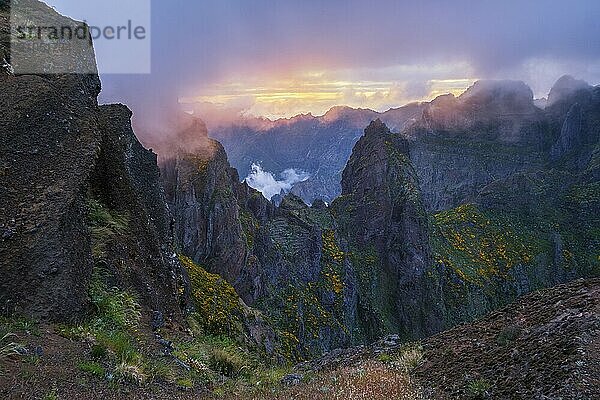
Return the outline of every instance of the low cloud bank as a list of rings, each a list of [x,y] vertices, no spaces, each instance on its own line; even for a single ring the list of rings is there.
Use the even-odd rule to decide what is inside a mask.
[[[289,192],[295,183],[306,181],[310,176],[308,173],[294,169],[287,169],[280,174],[279,175],[279,180],[270,172],[263,170],[261,165],[257,163],[253,163],[251,167],[251,171],[245,180],[249,186],[261,192],[269,201],[274,195],[279,194],[282,190],[285,192]]]

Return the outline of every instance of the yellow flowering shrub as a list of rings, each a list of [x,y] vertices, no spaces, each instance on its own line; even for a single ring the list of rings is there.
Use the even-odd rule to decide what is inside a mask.
[[[207,332],[213,334],[229,334],[237,332],[241,323],[240,317],[243,313],[243,311],[238,294],[235,290],[228,282],[218,275],[209,273],[195,263],[187,257],[180,255],[179,259],[186,269],[190,278],[192,296],[197,310],[196,314],[196,318],[201,327]]]

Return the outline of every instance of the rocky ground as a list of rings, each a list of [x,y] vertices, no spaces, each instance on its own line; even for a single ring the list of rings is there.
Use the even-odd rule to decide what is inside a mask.
[[[67,399],[71,398],[108,399],[214,398],[237,399],[476,399],[598,399],[600,384],[600,279],[582,280],[533,293],[476,322],[460,326],[417,343],[404,343],[396,336],[389,336],[371,345],[333,351],[321,358],[300,364],[291,370],[275,368],[268,373],[245,381],[225,378],[212,388],[186,388],[158,379],[141,384],[111,382],[82,370],[81,365],[89,356],[89,344],[65,338],[58,326],[21,325],[20,340],[27,354],[3,361],[0,379],[0,397],[10,399]],[[144,347],[144,352],[159,357],[163,350],[157,341],[141,333],[140,340],[155,344]],[[186,335],[169,328],[165,335]]]
[[[397,337],[390,336],[370,346],[334,351],[322,358],[296,367],[298,375],[354,370],[377,363],[385,365],[386,371],[396,368],[399,374],[408,374],[410,384],[417,395],[433,399],[597,399],[600,394],[600,279],[578,281],[533,293],[476,322],[460,326],[427,339],[420,344],[402,344]],[[368,395],[348,398],[388,398],[395,392],[383,389]]]

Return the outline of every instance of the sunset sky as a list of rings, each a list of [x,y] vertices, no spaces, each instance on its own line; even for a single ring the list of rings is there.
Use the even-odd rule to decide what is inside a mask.
[[[596,0],[542,1],[475,1],[323,0],[283,1],[249,0],[152,1],[152,75],[103,75],[103,101],[124,101],[138,113],[146,112],[150,116],[179,102],[207,102],[212,107],[274,118],[309,112],[317,115],[338,104],[382,110],[416,100],[426,100],[447,92],[459,93],[477,79],[520,79],[529,84],[537,97],[545,96],[553,82],[563,74],[568,73],[595,84],[600,83],[600,2]],[[63,0],[47,0],[60,11]]]

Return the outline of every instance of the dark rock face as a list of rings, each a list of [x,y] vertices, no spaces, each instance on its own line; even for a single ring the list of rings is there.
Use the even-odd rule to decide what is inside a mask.
[[[0,307],[3,313],[15,313],[46,320],[70,321],[79,319],[87,312],[89,280],[101,261],[105,266],[120,265],[123,270],[116,268],[112,278],[126,286],[136,287],[145,306],[177,318],[180,314],[178,288],[185,292],[186,283],[178,263],[171,258],[173,250],[170,238],[170,220],[160,185],[155,155],[142,148],[132,132],[129,120],[132,114],[123,106],[99,107],[96,100],[101,86],[97,75],[15,75],[7,68],[0,78],[0,227],[2,234],[0,245]],[[128,214],[129,224],[121,244],[107,243],[106,257],[100,260],[95,256],[89,224],[89,202],[93,196],[109,208]],[[31,15],[55,16],[62,26],[74,26],[74,22],[57,14],[41,2],[30,1]],[[3,34],[1,48],[6,63],[10,60],[5,34],[8,22],[6,10],[2,8],[0,26]],[[78,62],[95,59],[92,49],[75,57],[73,49],[63,46],[66,59]]]
[[[1,193],[0,224],[5,231],[10,230],[13,234],[0,242],[2,264],[1,305],[10,311],[17,311],[42,317],[61,318],[81,312],[86,300],[86,283],[92,269],[90,241],[85,222],[86,215],[85,198],[88,180],[94,167],[94,161],[100,141],[100,135],[93,110],[96,106],[95,99],[99,86],[97,79],[64,78],[51,80],[36,76],[4,76],[0,78],[2,115],[0,119],[1,143],[0,176]]]
[[[441,329],[441,315],[443,306],[431,291],[425,275],[432,265],[428,244],[427,217],[422,202],[415,173],[408,156],[408,143],[397,135],[392,134],[381,121],[377,120],[371,123],[357,144],[343,174],[342,185],[342,196],[332,205],[338,218],[340,230],[347,239],[352,252],[360,254],[371,249],[375,250],[379,263],[376,267],[380,269],[375,285],[379,287],[378,293],[385,293],[382,306],[372,309],[382,317],[385,309],[389,314],[387,322],[399,328],[398,332],[408,337],[420,337]],[[363,287],[359,291],[360,299],[372,297],[373,293]]]
[[[156,154],[140,145],[131,127],[131,111],[126,107],[121,105],[99,106],[99,120],[102,137],[102,141],[90,188],[92,195],[111,210],[117,213],[127,215],[129,219],[127,234],[107,250],[106,255],[100,262],[110,271],[114,271],[114,278],[118,287],[134,287],[151,309],[172,318],[181,316],[181,310],[187,309],[187,300],[180,293],[187,294],[187,279],[173,251],[172,243],[171,218],[161,183]]]
[[[571,90],[560,90],[560,96],[556,95],[553,104],[546,109],[553,128],[557,133],[550,152],[550,160],[555,167],[567,170],[583,171],[589,164],[593,157],[594,149],[600,141],[600,88],[594,88],[584,85],[572,83]]]
[[[555,161],[570,153],[580,147],[583,142],[582,136],[584,133],[581,107],[577,103],[571,106],[561,129],[560,135],[557,141],[552,148],[550,153],[551,159]]]
[[[14,76],[8,66],[0,76],[0,187],[0,224],[3,235],[0,245],[2,271],[0,279],[0,307],[9,312],[15,311],[46,318],[70,318],[85,309],[86,283],[92,268],[90,241],[85,222],[86,215],[85,196],[89,177],[94,167],[95,154],[100,141],[100,136],[94,111],[97,105],[96,98],[100,89],[98,76]],[[0,51],[7,66],[9,60],[8,37],[3,35]],[[8,32],[8,9],[0,11],[2,34]],[[37,2],[33,10],[37,12],[51,11]],[[62,18],[63,25],[74,25],[73,21]],[[93,58],[93,54],[81,54],[82,58]]]
[[[184,253],[211,272],[222,276],[233,285],[241,296],[248,304],[252,304],[255,291],[259,289],[255,282],[257,272],[253,269],[248,248],[248,242],[242,224],[243,212],[254,212],[259,218],[264,218],[271,213],[273,207],[268,201],[240,182],[236,170],[230,167],[224,150],[220,143],[207,137],[205,128],[201,125],[195,125],[194,137],[197,144],[190,149],[181,149],[178,155],[162,162],[164,181],[168,201],[173,211],[175,220],[175,236]]]

